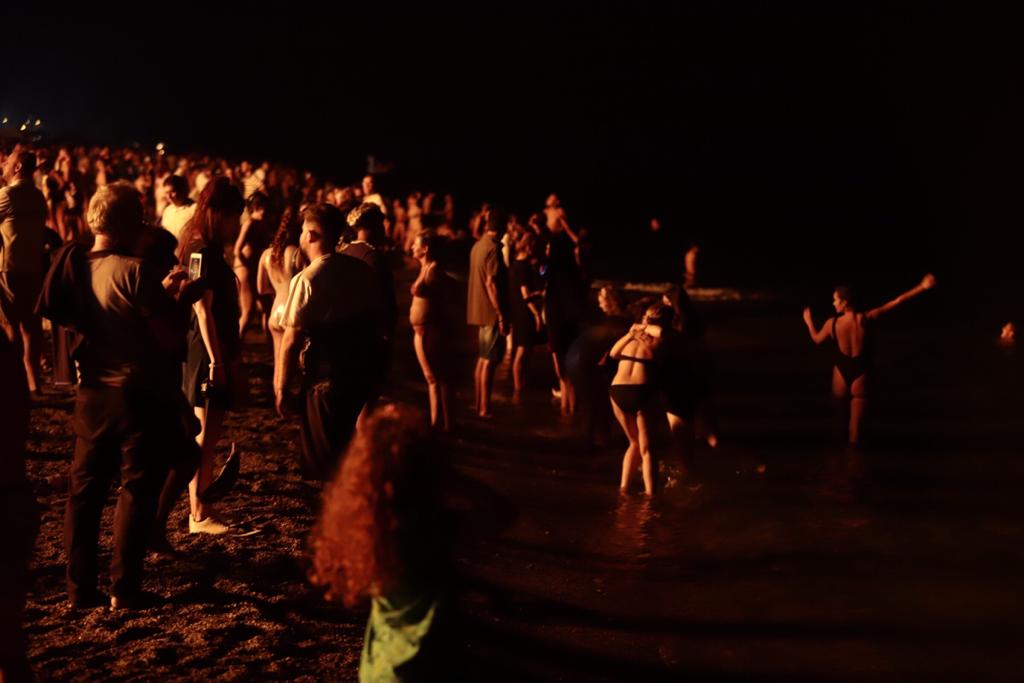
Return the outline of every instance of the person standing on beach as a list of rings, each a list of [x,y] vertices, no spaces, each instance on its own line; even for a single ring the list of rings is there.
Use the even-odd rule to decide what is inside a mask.
[[[291,412],[295,403],[289,389],[299,358],[300,348],[302,377],[301,416],[302,470],[307,480],[328,481],[334,473],[338,461],[355,429],[356,421],[374,386],[375,376],[373,364],[380,330],[381,298],[377,276],[363,261],[335,252],[346,220],[340,209],[329,204],[313,204],[304,211],[300,245],[310,264],[292,279],[282,323],[284,328],[274,379],[275,403],[278,412],[282,417]]]
[[[169,203],[164,209],[161,215],[161,226],[180,240],[185,226],[191,219],[195,211],[196,204],[189,196],[189,186],[186,178],[176,174],[169,174],[164,181],[164,185]]]
[[[100,187],[90,202],[87,219],[96,241],[88,255],[74,252],[58,255],[46,285],[65,293],[48,299],[64,309],[58,316],[53,307],[42,312],[49,318],[71,326],[85,338],[73,354],[81,374],[73,421],[76,436],[65,522],[68,597],[74,607],[99,607],[103,601],[97,589],[97,561],[100,520],[112,473],[119,473],[120,489],[115,517],[111,571],[111,608],[144,606],[152,597],[142,592],[143,561],[154,520],[159,493],[181,431],[181,393],[177,380],[177,367],[187,328],[186,293],[199,294],[194,288],[182,287],[184,273],[180,270],[160,281],[134,252],[145,228],[140,194],[127,183],[118,182]],[[83,250],[73,243],[64,249]]]
[[[455,288],[455,283],[439,264],[436,255],[438,238],[430,231],[424,231],[414,240],[413,253],[420,263],[420,272],[410,289],[412,296],[409,318],[414,333],[413,342],[415,352],[427,384],[431,426],[447,433],[450,428],[449,408],[450,354],[449,333],[453,327],[451,311]]]
[[[44,250],[44,233],[48,211],[45,197],[33,184],[33,174],[36,168],[36,156],[30,152],[19,150],[9,155],[3,169],[4,179],[10,184],[0,189],[0,287],[0,326],[11,342],[21,350],[30,393],[40,392],[40,362],[41,326],[34,309],[42,285]]]
[[[394,339],[398,316],[393,273],[384,248],[386,243],[385,214],[377,204],[364,201],[349,212],[346,218],[347,226],[355,232],[355,239],[342,245],[338,250],[341,254],[363,261],[377,276],[382,307],[377,318],[380,324],[379,341],[375,346],[375,356],[372,362],[375,374],[374,387],[364,410],[364,415],[373,408],[387,380],[390,371]]]
[[[234,245],[234,256],[233,269],[236,276],[239,293],[240,316],[239,321],[239,334],[243,335],[251,319],[257,303],[257,287],[258,259],[269,242],[269,226],[267,220],[267,196],[261,193],[256,193],[247,200],[247,215],[243,216],[241,227]]]
[[[373,175],[365,175],[361,181],[361,186],[363,195],[362,200],[363,202],[377,205],[381,210],[385,217],[387,216],[387,204],[381,194],[377,189],[376,185],[376,181]]]
[[[542,341],[544,324],[543,318],[544,282],[537,269],[536,248],[537,237],[533,232],[523,234],[516,243],[515,256],[509,268],[510,287],[511,329],[513,368],[513,403],[521,404],[524,388],[527,364],[534,346]]]
[[[276,372],[280,343],[284,332],[283,319],[291,280],[305,265],[305,258],[299,246],[299,241],[302,223],[295,209],[289,207],[284,210],[277,230],[270,245],[260,256],[257,275],[257,292],[261,300],[265,321],[265,325],[271,336],[273,355],[273,364]]]
[[[200,195],[193,214],[180,235],[178,255],[182,264],[189,264],[193,254],[200,255],[202,266],[202,278],[208,287],[194,307],[188,338],[188,348],[183,370],[183,391],[202,427],[197,438],[202,454],[199,470],[189,486],[190,510],[189,533],[222,534],[230,532],[229,524],[218,517],[211,504],[204,501],[202,495],[212,482],[215,453],[227,412],[236,408],[248,392],[241,359],[241,340],[238,323],[240,317],[238,288],[235,274],[224,258],[225,245],[233,243],[238,236],[244,204],[240,191],[224,177],[217,177],[206,185]]]
[[[501,255],[501,238],[507,228],[507,219],[503,212],[491,208],[487,216],[486,230],[473,247],[470,257],[467,309],[467,324],[478,327],[479,352],[474,375],[475,411],[479,417],[490,417],[490,401],[495,369],[505,355],[505,336],[508,332],[505,315],[508,303],[507,290],[507,269]]]

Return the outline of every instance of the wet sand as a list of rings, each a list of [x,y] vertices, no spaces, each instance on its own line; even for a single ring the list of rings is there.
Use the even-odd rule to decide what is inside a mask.
[[[616,489],[623,442],[592,452],[560,418],[548,395],[550,364],[537,352],[532,393],[523,407],[499,400],[493,420],[481,421],[464,413],[471,396],[468,334],[463,357],[453,455],[457,469],[489,489],[514,516],[457,548],[455,560],[465,621],[461,658],[475,680],[527,681],[699,680],[812,681],[1020,680],[1024,675],[1021,643],[1024,530],[1016,490],[1022,474],[1017,359],[981,338],[955,337],[911,311],[894,315],[882,328],[872,409],[872,445],[859,454],[840,448],[828,396],[829,359],[806,339],[797,304],[763,300],[705,303],[723,437],[719,449],[699,449],[693,476],[679,478],[678,462],[667,456],[661,465],[667,488],[651,505],[637,493],[621,500]],[[297,428],[272,414],[268,354],[253,334],[245,354],[254,378],[252,407],[230,417],[221,455],[234,439],[243,455],[241,482],[222,508],[265,529],[249,538],[189,537],[183,501],[172,520],[172,542],[187,558],[150,561],[146,586],[169,597],[165,607],[129,614],[67,611],[64,602],[60,527],[65,496],[47,480],[65,471],[70,454],[70,393],[52,393],[34,409],[29,464],[44,518],[34,562],[35,583],[27,615],[32,661],[40,675],[56,680],[285,679],[354,681],[366,612],[327,604],[304,579],[303,545],[317,506],[317,489],[299,479],[296,462]],[[404,327],[395,366],[393,397],[425,403],[425,395]],[[507,364],[499,371],[498,393],[511,394]],[[112,507],[106,508],[104,542],[108,542]]]

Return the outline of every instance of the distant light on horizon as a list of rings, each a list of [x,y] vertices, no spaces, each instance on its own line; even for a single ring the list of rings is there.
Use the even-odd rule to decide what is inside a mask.
[[[28,124],[22,124],[20,127],[20,131],[26,131],[28,126],[26,125]]]
[[[41,119],[36,119],[34,123],[35,127],[39,127],[42,123]]]

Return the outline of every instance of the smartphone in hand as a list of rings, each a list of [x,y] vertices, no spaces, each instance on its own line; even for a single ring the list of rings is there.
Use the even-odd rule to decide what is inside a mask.
[[[188,272],[188,280],[195,280],[205,275],[203,260],[203,255],[197,251],[190,254]]]

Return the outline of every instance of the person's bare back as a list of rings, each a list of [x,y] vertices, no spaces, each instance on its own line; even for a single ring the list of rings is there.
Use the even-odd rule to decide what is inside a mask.
[[[611,358],[618,361],[618,368],[612,384],[646,384],[651,380],[648,367],[654,360],[662,342],[661,335],[661,329],[658,325],[635,324],[624,338],[628,340],[621,348],[612,350]]]
[[[860,356],[864,350],[866,335],[864,314],[849,311],[835,318],[835,340],[840,352],[846,356],[855,357]]]

